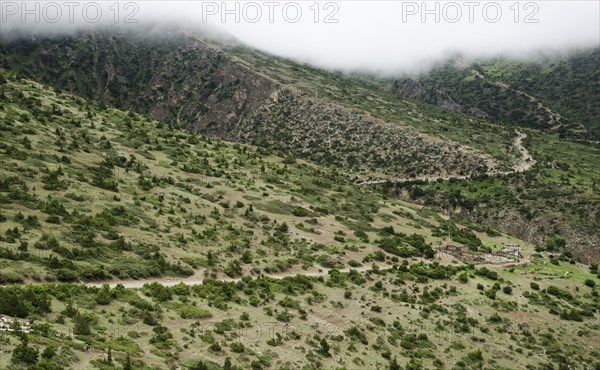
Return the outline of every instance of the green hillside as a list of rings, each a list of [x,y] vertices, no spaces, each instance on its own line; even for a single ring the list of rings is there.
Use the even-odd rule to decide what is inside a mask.
[[[559,111],[560,119],[554,113],[556,96],[580,96],[579,102],[596,101],[593,85],[597,74],[593,61],[598,52],[580,52],[559,59],[551,58],[541,64],[517,63],[502,59],[459,68],[452,64],[441,67],[409,86],[410,97],[405,97],[396,89],[402,89],[402,83],[393,84],[384,89],[381,82],[365,76],[350,76],[296,63],[237,44],[225,44],[210,40],[194,31],[175,29],[160,35],[113,31],[84,32],[57,38],[43,38],[3,42],[0,46],[0,63],[19,76],[45,83],[107,105],[135,112],[172,126],[243,144],[255,145],[336,169],[358,183],[389,180],[385,190],[394,187],[390,195],[436,208],[444,213],[454,203],[454,211],[473,222],[482,223],[540,245],[557,236],[567,239],[566,250],[583,261],[598,260],[600,253],[596,240],[600,237],[599,152],[597,142],[592,141],[594,109],[598,104],[576,105],[564,101],[574,113]],[[523,146],[532,156],[526,172],[514,170],[523,159],[514,146],[516,129],[528,136]],[[543,104],[534,103],[520,84],[525,77],[535,89],[535,99]],[[490,115],[491,111],[511,118],[509,124]],[[561,81],[562,70],[568,67],[571,73]],[[588,117],[588,123],[572,121],[576,117]],[[574,94],[564,92],[572,82]],[[454,94],[461,91],[466,94],[459,100]],[[460,109],[445,109],[461,103]]]
[[[511,126],[517,126],[556,131],[563,137],[597,141],[600,136],[600,109],[598,103],[600,96],[600,48],[576,51],[561,55],[540,56],[529,61],[523,61],[507,58],[501,58],[472,62],[465,62],[458,59],[445,62],[427,73],[415,78],[399,79],[388,85],[388,90],[402,96],[407,96],[432,104],[446,106],[452,110],[485,116],[496,122]]]
[[[0,69],[1,172],[0,177],[0,279],[0,313],[12,331],[0,330],[0,363],[11,369],[401,369],[447,368],[542,369],[566,368],[583,369],[598,367],[600,326],[597,265],[584,266],[565,254],[534,251],[535,246],[488,227],[474,224],[455,214],[451,220],[433,210],[357,186],[338,171],[264,149],[201,136],[130,112],[116,110],[14,75],[11,71]],[[522,255],[518,261],[497,253],[508,244],[518,244]],[[179,280],[196,281],[192,285],[178,284]],[[82,280],[89,284],[62,284]]]
[[[342,75],[302,65],[238,45],[224,44],[207,39],[196,32],[173,30],[160,35],[142,35],[132,32],[102,31],[68,35],[63,38],[44,38],[1,43],[0,60],[6,67],[22,76],[122,109],[130,110],[167,123],[231,141],[263,146],[292,153],[296,156],[326,165],[336,166],[358,175],[373,174],[416,176],[425,174],[460,175],[486,172],[488,168],[505,166],[510,159],[503,150],[509,145],[514,132],[463,115],[453,114],[428,106],[419,106],[379,90],[378,86],[364,79],[349,79]],[[473,126],[481,126],[478,135],[468,134]]]
[[[349,179],[335,171],[261,149],[201,136],[129,113],[89,102],[28,80],[17,79],[9,72],[3,70],[2,126],[2,197],[3,257],[12,261],[2,271],[3,281],[54,280],[68,281],[105,279],[112,276],[124,278],[142,278],[161,275],[188,276],[200,267],[217,272],[228,271],[234,276],[253,271],[280,271],[303,266],[343,267],[352,259],[361,260],[378,249],[375,244],[380,229],[392,226],[408,235],[417,234],[426,238],[416,248],[406,245],[408,255],[429,255],[431,248],[425,244],[443,240],[433,235],[442,233],[446,223],[434,211],[422,212],[420,206],[393,199],[351,184]],[[484,236],[486,243],[500,242]]]

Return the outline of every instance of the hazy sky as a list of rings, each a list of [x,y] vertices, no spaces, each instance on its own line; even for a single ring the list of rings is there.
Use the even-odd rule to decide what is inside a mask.
[[[39,2],[39,8],[30,2],[27,10],[22,7],[23,2],[2,0],[0,9],[2,32],[18,28],[33,32],[50,32],[65,28],[86,27],[101,24],[126,23],[126,17],[141,24],[150,24],[157,21],[191,21],[197,24],[208,24],[230,33],[239,39],[255,47],[280,55],[330,68],[392,73],[397,71],[416,70],[451,52],[458,52],[476,57],[506,54],[525,56],[538,51],[558,51],[581,47],[598,46],[600,42],[600,1],[453,1],[296,1],[226,1],[153,1],[121,2],[116,5],[114,1],[80,2],[76,7],[63,1]]]

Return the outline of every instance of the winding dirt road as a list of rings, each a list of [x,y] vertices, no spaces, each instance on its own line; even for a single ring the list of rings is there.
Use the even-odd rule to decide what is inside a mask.
[[[107,283],[112,289],[120,284],[127,288],[141,288],[144,284],[155,282],[170,287],[182,283],[189,285],[198,285],[208,278],[204,275],[205,271],[198,271],[193,276],[184,279],[172,278],[158,278],[134,280],[113,280],[109,281],[85,283],[86,286],[93,287],[100,287]],[[510,171],[490,171],[486,173],[490,176],[496,176],[513,173],[521,173],[530,169],[536,163],[528,151],[523,145],[523,141],[527,136],[526,134],[516,130],[517,135],[513,142],[513,146],[519,154],[514,163]],[[264,276],[276,279],[281,279],[298,275],[313,276],[327,276],[332,269],[323,268],[319,269],[314,267],[307,270],[299,270],[295,269],[287,272],[272,274],[249,275],[253,277]],[[388,182],[403,182],[419,180],[430,181],[435,181],[439,179],[449,180],[450,178],[465,179],[471,178],[468,176],[457,176],[447,177],[423,176],[425,177],[384,179],[367,181],[357,183],[357,185],[371,185],[380,184]],[[367,266],[356,267],[358,268],[345,268],[337,271],[348,273],[351,269],[361,272],[371,270],[373,265]],[[225,276],[216,276],[217,280],[228,282],[237,282],[242,280],[242,278],[233,278]],[[388,264],[373,264],[380,269],[387,269],[391,268]]]
[[[527,149],[523,145],[523,140],[528,136],[524,133],[516,130],[516,136],[513,142],[513,146],[519,154],[515,158],[515,160],[510,171],[500,171],[494,170],[485,172],[489,176],[500,176],[515,173],[520,173],[528,171],[536,162],[532,157]],[[399,183],[415,181],[425,181],[430,182],[439,180],[462,179],[462,180],[471,178],[471,175],[453,176],[442,176],[429,175],[425,176],[419,176],[415,177],[375,179],[371,180],[358,181],[354,184],[361,186],[368,185],[375,185],[389,183]]]
[[[164,277],[134,280],[112,280],[97,282],[88,282],[83,284],[89,287],[101,287],[107,283],[112,289],[118,285],[122,285],[126,288],[142,288],[144,284],[151,283],[158,283],[170,287],[182,283],[186,285],[197,285],[202,284],[207,277],[204,270],[196,272],[193,276],[184,279]],[[527,135],[519,131],[516,131],[517,135],[514,140],[513,145],[519,154],[519,158],[515,162],[512,167],[511,171],[491,171],[487,172],[488,175],[493,176],[512,173],[520,173],[528,170],[536,163],[528,151],[522,144]],[[315,277],[320,276],[327,276],[332,269],[311,267],[309,270],[301,270],[295,269],[291,271],[281,273],[271,274],[248,275],[252,277],[263,276],[278,279],[300,275]],[[371,185],[380,184],[388,182],[403,182],[419,180],[430,181],[435,181],[439,179],[448,180],[451,178],[462,179],[467,179],[471,176],[453,176],[449,177],[423,176],[424,177],[370,180],[356,183],[356,185]],[[367,265],[354,268],[344,268],[337,271],[346,273],[352,270],[363,272],[372,270],[375,265],[381,270],[393,268],[389,265],[381,263],[368,266]],[[218,276],[214,279],[226,282],[237,282],[242,280],[242,277],[234,278],[223,276]],[[33,284],[48,284],[44,283],[33,282]]]
[[[531,155],[527,149],[523,146],[522,142],[527,136],[526,134],[519,131],[517,131],[517,137],[515,138],[513,146],[518,151],[520,155],[513,166],[513,172],[520,173],[528,171],[536,162]]]
[[[145,284],[155,282],[165,286],[171,287],[181,283],[188,285],[199,285],[209,277],[204,276],[204,271],[198,271],[196,274],[188,278],[181,279],[179,278],[158,278],[133,280],[114,280],[98,282],[94,282],[84,283],[89,287],[101,287],[106,284],[113,288],[120,284],[127,288],[141,288]],[[332,269],[322,268],[310,268],[312,269],[297,271],[297,270],[275,274],[248,275],[254,278],[260,276],[268,277],[278,279],[300,275],[315,277],[320,276],[327,276]],[[345,273],[354,270],[361,272],[372,270],[374,265],[383,270],[393,268],[389,265],[381,263],[379,264],[366,265],[354,268],[348,268],[338,269],[337,271]],[[234,278],[223,276],[217,276],[216,280],[227,282],[237,282],[242,280],[242,277]]]

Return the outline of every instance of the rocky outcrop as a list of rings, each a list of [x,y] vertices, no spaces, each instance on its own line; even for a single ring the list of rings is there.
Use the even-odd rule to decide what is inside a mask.
[[[400,78],[389,81],[385,86],[384,91],[409,99],[423,102],[440,107],[447,110],[466,113],[475,117],[485,119],[489,119],[490,115],[478,108],[461,104],[456,101],[447,93],[442,90],[431,87],[419,81],[408,78]]]
[[[240,52],[194,33],[184,32],[169,33],[152,38],[123,32],[97,32],[67,37],[59,41],[51,39],[5,46],[9,66],[32,78],[123,109],[135,111],[164,122],[228,140],[259,145],[288,152],[319,163],[336,166],[351,172],[407,176],[464,175],[486,171],[480,164],[492,161],[489,156],[446,139],[424,134],[415,127],[374,118],[366,112],[351,108],[327,98],[315,97],[276,76],[272,77],[261,67],[240,57]],[[446,106],[458,108],[457,104],[447,97],[437,94]],[[420,91],[416,85],[412,90],[417,95]],[[256,51],[246,51],[250,56]]]
[[[425,86],[419,82],[408,78],[392,79],[385,87],[386,91],[409,99],[422,101],[433,105],[437,105],[445,109],[453,111],[463,111],[463,107],[448,95],[442,91]]]

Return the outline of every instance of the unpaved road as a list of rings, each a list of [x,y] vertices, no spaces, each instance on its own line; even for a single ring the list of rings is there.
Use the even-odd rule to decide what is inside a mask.
[[[513,142],[513,147],[518,153],[510,171],[501,171],[493,170],[485,173],[489,176],[498,176],[516,173],[521,173],[530,169],[536,162],[532,157],[527,149],[523,145],[523,140],[528,136],[524,133],[516,130],[516,136]],[[378,179],[362,181],[357,181],[355,185],[375,185],[387,183],[400,183],[414,181],[426,181],[431,182],[439,180],[462,179],[469,179],[471,175],[455,176],[442,176],[429,175],[406,178],[394,178]]]
[[[519,155],[516,162],[513,166],[513,171],[517,173],[527,172],[536,162],[526,148],[522,144],[523,140],[528,136],[526,134],[521,132],[517,131],[517,137],[515,138],[513,146],[518,151]]]
[[[535,97],[521,90],[515,89],[508,84],[504,82],[498,81],[493,81],[488,78],[473,68],[472,73],[479,78],[495,85],[503,89],[509,90],[519,95],[525,96],[531,103],[535,103],[539,109],[544,110],[548,115],[548,124],[555,128],[559,127],[562,117],[559,113],[552,111],[549,107],[545,106]]]
[[[182,279],[178,278],[171,278],[167,277],[135,280],[113,280],[107,281],[83,283],[87,286],[92,287],[100,287],[107,283],[112,289],[120,284],[127,288],[141,288],[145,284],[155,282],[165,286],[171,287],[181,283],[188,285],[199,285],[209,277],[204,276],[204,271],[200,271],[191,277]],[[313,268],[306,270],[271,274],[249,275],[254,278],[260,276],[268,277],[276,279],[282,279],[286,277],[291,277],[301,275],[316,277],[319,276],[327,276],[332,269],[322,268]],[[336,271],[347,273],[352,269],[361,272],[371,270],[373,265],[340,269]],[[232,278],[224,276],[216,276],[216,280],[227,282],[237,282],[242,280],[242,277],[236,278]],[[391,265],[381,264],[375,264],[380,270],[391,269]]]
[[[157,283],[169,287],[182,283],[186,285],[198,285],[202,284],[204,280],[210,278],[204,275],[204,270],[196,271],[196,274],[187,278],[177,278],[167,277],[133,280],[113,280],[83,283],[89,287],[101,287],[106,284],[113,288],[120,284],[127,288],[133,288],[137,289],[142,288],[144,284]],[[294,270],[275,274],[245,275],[254,278],[261,276],[276,279],[282,279],[288,277],[294,277],[298,275],[302,275],[311,277],[326,276],[334,269],[312,267],[307,270]],[[364,272],[372,270],[374,265],[380,270],[388,270],[394,267],[388,264],[380,262],[358,267],[350,267],[336,270],[343,273],[347,273],[353,270],[360,272]],[[235,282],[242,281],[242,277],[233,278],[226,276],[219,275],[212,279],[227,282]],[[516,262],[511,260],[504,263],[487,264],[487,265],[496,267],[518,263],[528,262],[524,257],[520,262]],[[452,262],[461,261],[453,256],[448,262]],[[419,258],[412,259],[412,261],[432,261]],[[437,254],[440,258],[443,253]],[[482,266],[486,264],[477,264]]]

